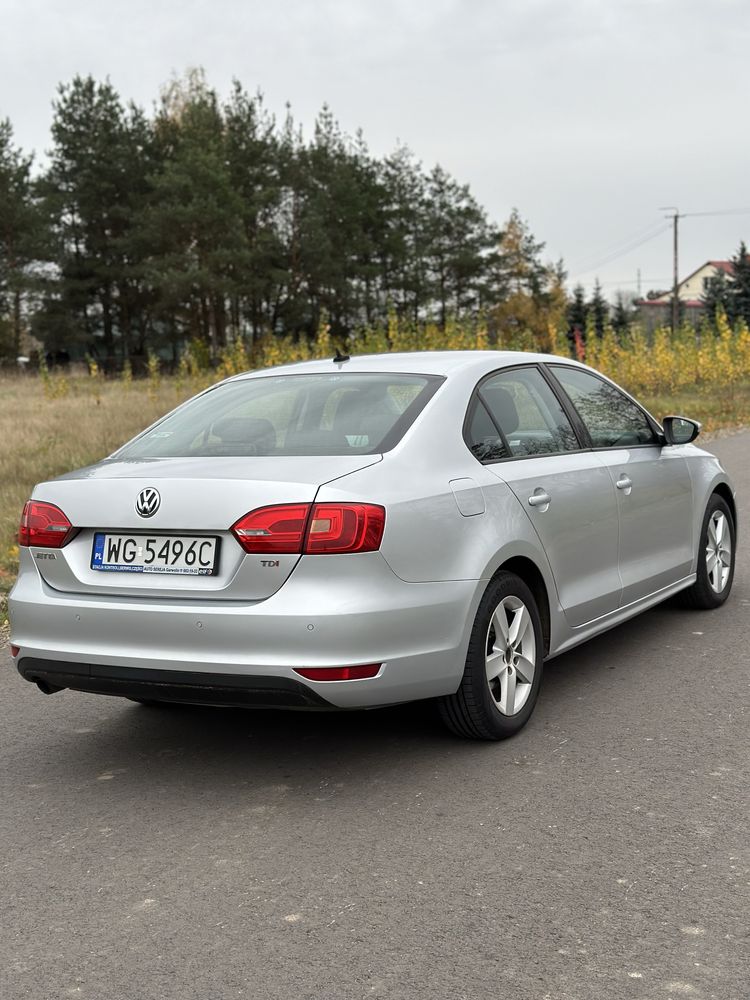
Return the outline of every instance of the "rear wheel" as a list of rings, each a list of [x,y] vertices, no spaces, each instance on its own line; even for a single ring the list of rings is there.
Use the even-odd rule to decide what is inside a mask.
[[[455,734],[465,738],[489,740],[500,740],[515,734],[525,725],[533,710],[541,684],[543,657],[543,640],[540,616],[532,592],[516,574],[501,572],[492,582],[483,596],[473,626],[463,678],[457,692],[440,700],[440,710],[443,721]]]
[[[679,595],[684,606],[696,609],[714,609],[723,604],[729,595],[733,580],[735,560],[735,528],[731,512],[725,500],[717,494],[712,494],[704,515],[700,541],[696,582]]]

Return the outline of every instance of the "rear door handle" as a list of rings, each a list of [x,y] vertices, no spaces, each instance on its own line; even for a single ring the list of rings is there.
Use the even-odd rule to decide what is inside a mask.
[[[616,482],[616,487],[629,493],[632,487],[632,481],[628,476],[622,475]]]
[[[529,506],[536,507],[549,505],[551,501],[550,495],[543,491],[533,493],[528,499]]]

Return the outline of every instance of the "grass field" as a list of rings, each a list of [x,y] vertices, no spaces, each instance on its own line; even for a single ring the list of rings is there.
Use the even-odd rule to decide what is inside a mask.
[[[192,378],[165,378],[128,382],[107,380],[82,374],[60,379],[53,375],[46,382],[36,375],[0,377],[0,599],[11,587],[17,568],[18,553],[16,535],[20,511],[35,484],[65,472],[98,461],[205,384],[207,376]],[[750,380],[741,380],[730,389],[717,385],[640,396],[643,402],[658,418],[670,412],[688,415],[703,422],[706,430],[750,424]],[[0,604],[0,623],[5,616]]]

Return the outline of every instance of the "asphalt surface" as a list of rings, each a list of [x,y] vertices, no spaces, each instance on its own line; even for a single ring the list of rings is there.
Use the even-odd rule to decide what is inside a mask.
[[[428,706],[339,715],[146,708],[115,699],[65,692],[48,698],[19,678],[6,651],[0,652],[0,995],[7,1000],[156,998],[342,1000],[369,998],[490,998],[494,1000],[745,999],[750,997],[749,690],[750,557],[742,543],[732,599],[718,612],[689,612],[667,604],[548,664],[540,701],[529,725],[516,739],[500,744],[465,744],[444,734]],[[750,432],[710,443],[737,481],[744,527],[750,520]]]

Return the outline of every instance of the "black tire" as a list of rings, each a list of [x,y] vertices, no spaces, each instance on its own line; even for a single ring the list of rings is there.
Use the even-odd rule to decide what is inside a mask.
[[[734,521],[729,506],[722,497],[715,493],[710,498],[703,518],[699,546],[697,570],[697,579],[693,585],[679,594],[678,599],[683,606],[693,609],[708,610],[719,608],[727,599],[732,587],[735,566],[736,536]],[[722,590],[718,593],[711,585],[706,557],[706,553],[709,542],[709,524],[717,511],[724,515],[729,533],[731,544],[729,573]]]
[[[544,653],[541,620],[535,600],[528,586],[515,574],[501,571],[490,583],[478,608],[471,634],[463,677],[457,692],[440,700],[439,709],[443,722],[455,735],[469,739],[498,741],[514,735],[525,725],[533,711],[541,685]],[[493,615],[506,598],[518,599],[528,611],[534,636],[534,673],[525,701],[519,711],[514,714],[503,714],[487,680],[486,658],[493,633],[491,626]]]

